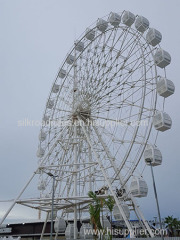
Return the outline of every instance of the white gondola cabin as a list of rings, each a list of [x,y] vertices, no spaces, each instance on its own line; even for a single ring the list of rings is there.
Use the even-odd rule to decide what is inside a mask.
[[[43,191],[47,188],[46,187],[45,181],[41,180],[38,185],[38,189],[39,191]]]
[[[41,131],[39,135],[39,139],[40,141],[44,141],[46,138],[46,133],[43,131]]]
[[[109,19],[108,19],[111,25],[115,27],[118,27],[121,21],[121,16],[119,14],[111,12],[109,16]]]
[[[148,192],[148,188],[147,184],[143,178],[141,177],[134,177],[131,182],[130,186],[130,190],[131,194],[135,197],[140,197],[138,198],[145,197],[146,197]]]
[[[96,25],[98,30],[102,32],[105,32],[108,26],[108,22],[103,19],[101,19],[99,18]]]
[[[68,227],[67,225],[65,232],[65,237],[68,239],[73,239],[74,237],[74,224],[72,223],[68,223]],[[78,233],[77,229],[76,230]]]
[[[39,147],[36,154],[38,158],[42,158],[44,156],[45,150],[43,148]]]
[[[44,115],[43,117],[43,121],[46,122],[48,122],[50,118],[48,115]]]
[[[154,116],[153,120],[153,124],[156,130],[164,132],[165,131],[171,128],[172,124],[172,121],[170,117],[167,113],[163,112],[157,112]]]
[[[54,84],[52,90],[53,93],[58,93],[59,91],[60,86],[58,84]]]
[[[144,159],[147,165],[150,165],[150,162],[152,166],[157,166],[162,164],[162,155],[159,149],[156,147],[152,145],[147,145],[147,146],[144,152]]]
[[[156,89],[159,95],[165,98],[173,94],[174,94],[175,88],[174,83],[170,80],[167,79],[163,77],[159,77],[161,78],[157,81]]]
[[[154,57],[155,64],[161,68],[165,68],[166,66],[170,64],[171,60],[171,58],[170,54],[166,51],[162,49],[158,49],[155,54]]]
[[[138,31],[142,33],[143,33],[147,30],[149,26],[149,22],[147,18],[146,20],[146,18],[142,16],[138,16],[135,22],[135,26]]]
[[[113,212],[113,213],[115,220],[123,221],[124,220],[121,213],[120,213],[119,209],[117,205],[114,205]],[[121,204],[122,207],[124,211],[126,218],[129,219],[130,217],[130,212],[129,208],[127,204],[122,204],[124,205]]]
[[[64,233],[66,229],[66,223],[64,219],[62,218],[56,217],[54,225],[54,229],[56,233]]]
[[[52,109],[54,105],[54,101],[49,99],[46,106],[48,107],[46,108]]]
[[[95,35],[95,30],[93,30],[89,28],[87,28],[86,31],[86,38],[91,41],[94,39]]]
[[[58,76],[63,79],[66,75],[66,70],[62,69],[59,71],[59,72]]]
[[[82,225],[80,229],[80,234],[79,232],[80,236],[80,239],[93,239],[93,228],[91,224],[87,223],[82,223]],[[85,233],[89,232],[88,233],[88,234]]]
[[[135,15],[129,11],[125,11],[122,17],[122,22],[126,25],[130,27],[134,22],[135,20]]]
[[[69,54],[67,58],[66,61],[69,65],[72,65],[74,63],[75,59],[75,57],[74,56],[70,54],[70,56]]]
[[[79,41],[76,41],[75,44],[75,50],[78,50],[76,51],[82,52],[84,49],[84,43]]]
[[[162,34],[157,30],[153,28],[150,28],[148,32],[147,31],[146,39],[149,44],[153,46],[155,46],[161,42],[162,38]]]

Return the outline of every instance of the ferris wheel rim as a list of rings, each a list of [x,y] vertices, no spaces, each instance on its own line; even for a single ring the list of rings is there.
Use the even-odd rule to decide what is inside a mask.
[[[124,30],[128,30],[134,31],[134,34],[138,32],[137,31],[130,27],[131,28],[124,26],[119,26],[116,28],[112,27],[107,29],[103,34],[103,32],[99,33],[96,37],[96,39],[100,36],[102,36],[108,32],[109,31],[113,31],[114,29],[118,30],[120,28]],[[73,69],[73,64],[69,69],[69,72],[68,71],[67,75],[63,81],[60,91],[58,93],[58,97],[57,96],[56,101],[55,105],[57,103],[58,99],[59,96],[63,88],[63,86],[69,73],[71,72],[72,67]],[[73,53],[75,46],[73,46],[73,47],[70,51],[66,56],[65,60],[64,60],[62,65],[61,66],[59,71],[58,72],[61,70],[66,63],[67,62],[65,62],[69,55],[70,57],[71,53]],[[147,137],[142,151],[141,152],[141,156],[142,156],[144,150],[147,142],[148,142],[148,139],[151,132],[152,127],[152,123],[150,127],[148,137]],[[130,173],[127,180],[127,178],[124,180],[127,182],[128,180],[132,175],[135,170],[134,168],[133,172]],[[88,43],[86,47],[83,51],[83,52],[88,48],[91,43],[91,42]],[[85,38],[86,35],[84,35],[77,41],[80,41]],[[143,38],[145,37],[141,34],[139,33],[137,34]],[[49,97],[48,100],[51,99],[52,89]],[[53,86],[56,82],[58,78],[58,74],[55,81],[53,84]],[[52,116],[54,116],[55,110],[55,108],[54,107]],[[80,53],[77,59],[79,59],[82,54],[83,53]],[[134,133],[134,140],[136,135],[136,134],[138,130]],[[95,26],[95,27],[91,29],[97,29],[97,26]],[[157,80],[157,70],[156,72],[156,82]],[[46,106],[45,113],[47,112],[47,108]],[[156,66],[154,62],[154,66],[156,70]],[[155,100],[154,106],[156,106],[156,102]],[[156,101],[157,99],[157,92],[156,94]],[[139,162],[141,158],[140,156],[138,162]],[[131,148],[129,151],[130,154],[131,150]],[[148,43],[148,47],[150,47],[149,45]],[[143,57],[144,59],[144,55],[143,53]],[[136,166],[138,166],[138,163],[137,164]],[[127,160],[123,161],[126,162],[126,161]],[[151,54],[153,55],[152,52]],[[145,94],[144,97],[145,99]],[[153,47],[152,49],[154,49]],[[93,40],[94,42],[94,39]],[[154,108],[155,110],[155,107]],[[142,111],[141,112],[142,114]],[[132,144],[133,146],[133,143]]]

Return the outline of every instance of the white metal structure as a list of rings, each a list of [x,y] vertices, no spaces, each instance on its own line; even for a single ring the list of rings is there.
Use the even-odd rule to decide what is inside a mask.
[[[149,22],[146,18],[137,16],[129,11],[125,11],[121,13],[114,13],[99,19],[85,31],[75,43],[65,58],[58,71],[49,96],[47,102],[43,117],[44,123],[40,131],[38,151],[39,164],[37,169],[14,201],[2,220],[3,221],[16,203],[31,207],[49,213],[51,209],[51,197],[45,197],[52,195],[52,179],[46,172],[56,175],[55,184],[54,209],[61,212],[61,217],[67,220],[74,219],[74,228],[73,237],[77,238],[77,219],[81,219],[87,213],[89,203],[93,200],[88,197],[88,192],[106,188],[107,194],[102,193],[99,197],[113,196],[115,200],[117,213],[125,223],[129,230],[133,230],[127,209],[134,211],[143,228],[148,230],[150,237],[154,236],[137,203],[128,186],[133,177],[143,172],[145,164],[141,159],[147,144],[154,140],[151,136],[153,121],[157,130],[161,130],[156,125],[156,110],[164,111],[164,98],[157,93],[156,87],[159,76],[166,77],[164,67],[171,62],[169,55],[158,46],[159,50],[153,46],[160,41],[159,32],[155,31],[152,39],[148,30]],[[40,191],[40,196],[29,199],[21,199],[22,194],[35,176],[39,176],[39,181],[45,183],[45,190],[43,186],[39,187]],[[68,225],[67,234],[72,235],[72,226]]]

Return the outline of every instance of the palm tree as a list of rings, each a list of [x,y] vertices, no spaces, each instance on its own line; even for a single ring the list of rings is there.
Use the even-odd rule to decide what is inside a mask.
[[[98,199],[96,194],[91,191],[88,194],[89,197],[93,199],[95,204],[90,204],[89,207],[89,211],[91,220],[91,224],[92,223],[95,230],[95,231],[100,229],[102,229],[102,228],[101,224],[100,219],[101,203],[99,199]]]
[[[114,207],[115,201],[113,197],[112,196],[108,196],[107,201],[106,199],[105,203],[108,208],[110,212],[111,218],[110,220],[111,224],[111,232],[110,239],[112,239],[112,212]]]
[[[172,236],[176,235],[175,234],[175,230],[179,228],[180,226],[180,222],[177,218],[173,218],[173,216],[169,216],[165,218],[165,222],[167,225],[166,226],[169,230]]]
[[[113,197],[109,196],[108,196],[107,200],[105,200],[102,198],[98,198],[96,194],[94,192],[90,191],[88,192],[88,196],[94,200],[94,203],[90,204],[89,206],[89,210],[91,222],[93,225],[93,227],[96,233],[97,229],[99,229],[97,230],[103,229],[103,211],[104,203],[107,206],[110,212],[111,216],[111,232],[110,239],[112,239],[112,213],[115,202]],[[102,226],[101,223],[100,218],[101,214],[101,210],[102,212]]]

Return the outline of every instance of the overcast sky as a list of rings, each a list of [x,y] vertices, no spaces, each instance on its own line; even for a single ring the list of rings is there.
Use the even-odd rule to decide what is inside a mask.
[[[47,98],[52,84],[58,69],[74,41],[92,23],[98,18],[106,15],[111,12],[121,12],[124,10],[130,10],[135,14],[142,15],[149,19],[151,27],[154,27],[162,33],[163,39],[161,46],[171,54],[172,60],[171,64],[167,69],[167,74],[168,78],[174,81],[176,88],[176,93],[167,99],[165,108],[167,113],[172,117],[173,123],[172,130],[166,132],[159,135],[158,142],[158,146],[161,150],[163,154],[163,165],[154,169],[156,180],[162,217],[169,215],[180,216],[180,159],[179,155],[180,145],[180,93],[180,19],[180,0],[148,0],[69,0],[65,1],[59,0],[0,0],[0,101],[1,105],[0,124],[0,200],[11,199],[16,196],[37,166],[36,150],[37,151],[39,128],[37,127],[21,128],[17,126],[17,121],[26,118],[39,120],[42,116]],[[152,188],[151,178],[147,177],[148,179],[149,193],[148,197],[140,201],[142,209],[146,218],[151,219],[157,214]],[[29,210],[21,210],[17,207],[10,216],[10,218],[34,218],[34,216],[29,214]],[[6,212],[7,204],[0,203],[0,218]],[[34,191],[32,185],[27,196],[31,196]],[[145,172],[148,177],[150,169]],[[38,188],[35,184],[34,188]]]

